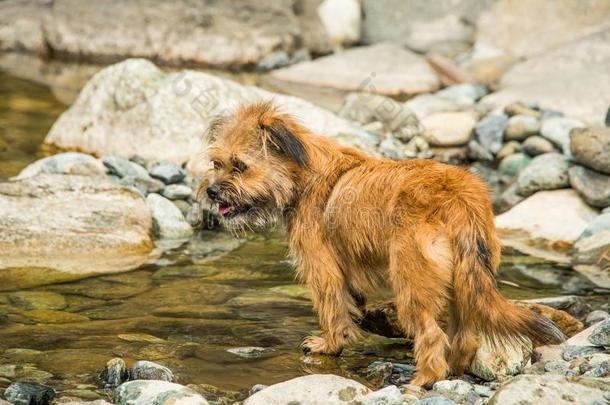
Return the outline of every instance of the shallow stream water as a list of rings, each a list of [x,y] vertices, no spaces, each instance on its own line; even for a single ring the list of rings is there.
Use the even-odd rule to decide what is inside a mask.
[[[102,276],[16,291],[9,285],[0,286],[0,390],[14,381],[35,381],[47,384],[66,394],[92,395],[100,385],[97,377],[106,362],[113,357],[122,357],[129,364],[136,360],[151,360],[169,366],[182,384],[211,384],[224,390],[246,390],[256,383],[270,384],[311,372],[336,373],[362,379],[366,366],[377,359],[411,364],[411,351],[404,341],[387,339],[370,335],[337,358],[315,357],[304,358],[298,347],[305,335],[319,332],[305,287],[296,284],[291,266],[286,260],[286,242],[281,230],[262,235],[250,235],[240,240],[219,232],[199,232],[188,242],[167,251],[152,263],[127,273]],[[27,164],[49,152],[41,148],[41,142],[55,119],[67,107],[56,99],[48,87],[0,72],[0,180],[16,174]],[[505,255],[499,275],[499,284],[504,294],[511,298],[520,299],[570,294],[589,295],[592,304],[608,298],[594,295],[593,285],[574,271],[524,256]],[[250,346],[267,348],[263,352],[250,357],[233,354],[228,349]]]

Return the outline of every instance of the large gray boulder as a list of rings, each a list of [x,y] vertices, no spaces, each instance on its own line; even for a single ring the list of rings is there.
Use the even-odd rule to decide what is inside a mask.
[[[280,405],[292,403],[298,403],[302,405],[342,405],[350,403],[357,403],[363,399],[365,395],[371,392],[369,388],[353,380],[330,374],[326,375],[314,374],[296,378],[267,387],[251,396],[244,401],[244,405]]]
[[[610,27],[601,32],[549,50],[541,54],[532,57],[516,64],[501,78],[499,90],[483,98],[482,102],[493,107],[500,108],[517,101],[536,104],[545,108],[561,111],[567,115],[581,119],[590,124],[602,124],[610,101]],[[564,18],[569,20],[569,25],[588,14],[590,19],[604,18],[604,25],[610,21],[610,15],[601,13],[597,14],[592,10],[571,16],[570,7],[589,7],[590,3],[571,1],[551,6],[559,12],[565,14]],[[544,29],[545,25],[539,21],[539,15],[530,10],[538,3],[556,3],[548,0],[535,0],[530,7],[530,2],[517,2],[501,1],[528,10],[531,16],[523,18]],[[514,35],[524,35],[528,37],[527,42],[536,48],[540,44],[547,44],[536,35],[529,39],[530,30],[513,30]],[[610,9],[610,2],[602,0],[593,2],[599,7]]]
[[[0,184],[0,289],[25,288],[38,285],[81,278],[100,273],[112,273],[132,269],[146,262],[153,247],[151,214],[143,199],[137,194],[119,186],[100,176],[87,176],[43,174]]]
[[[84,88],[75,103],[56,121],[45,140],[46,143],[65,148],[76,149],[100,155],[113,154],[127,158],[136,154],[148,160],[168,160],[181,164],[200,154],[204,145],[204,135],[211,121],[218,115],[230,111],[242,103],[272,99],[283,110],[293,114],[314,131],[336,138],[348,145],[360,147],[365,150],[373,151],[377,141],[376,137],[357,126],[327,111],[299,98],[275,94],[252,86],[243,86],[234,82],[201,72],[187,71],[165,74],[152,63],[142,59],[132,59],[108,67],[96,74]]]
[[[338,53],[310,61],[303,62],[272,72],[271,77],[274,83],[331,88],[344,91],[357,91],[395,96],[433,92],[439,88],[440,82],[435,72],[422,57],[395,44],[387,43],[382,43],[374,45],[354,48]]]
[[[569,378],[564,376],[548,374],[544,375],[520,375],[501,385],[487,403],[491,405],[550,404],[568,404],[572,403],[587,404],[602,404],[606,403],[607,394],[610,390],[610,383],[609,379],[577,377]]]
[[[496,217],[496,226],[503,245],[519,250],[523,253],[562,263],[570,263],[570,250],[588,225],[597,215],[597,211],[582,201],[577,192],[571,189],[564,190],[539,191],[516,205],[508,211]]]

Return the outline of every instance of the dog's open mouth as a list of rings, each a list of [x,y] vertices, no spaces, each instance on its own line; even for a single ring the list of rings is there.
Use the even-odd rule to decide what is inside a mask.
[[[230,219],[248,210],[241,207],[232,206],[224,202],[219,202],[218,205],[218,210],[219,214],[223,216],[223,218],[228,219]]]

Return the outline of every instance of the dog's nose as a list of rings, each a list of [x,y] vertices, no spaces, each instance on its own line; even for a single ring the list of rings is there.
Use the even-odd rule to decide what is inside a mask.
[[[218,197],[219,191],[219,186],[216,184],[214,184],[206,189],[207,195],[208,195],[210,199],[214,200]]]

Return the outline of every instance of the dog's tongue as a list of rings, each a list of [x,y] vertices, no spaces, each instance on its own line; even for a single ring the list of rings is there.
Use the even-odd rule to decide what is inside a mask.
[[[230,207],[229,206],[221,205],[219,207],[219,213],[222,215],[224,215],[230,211]]]

